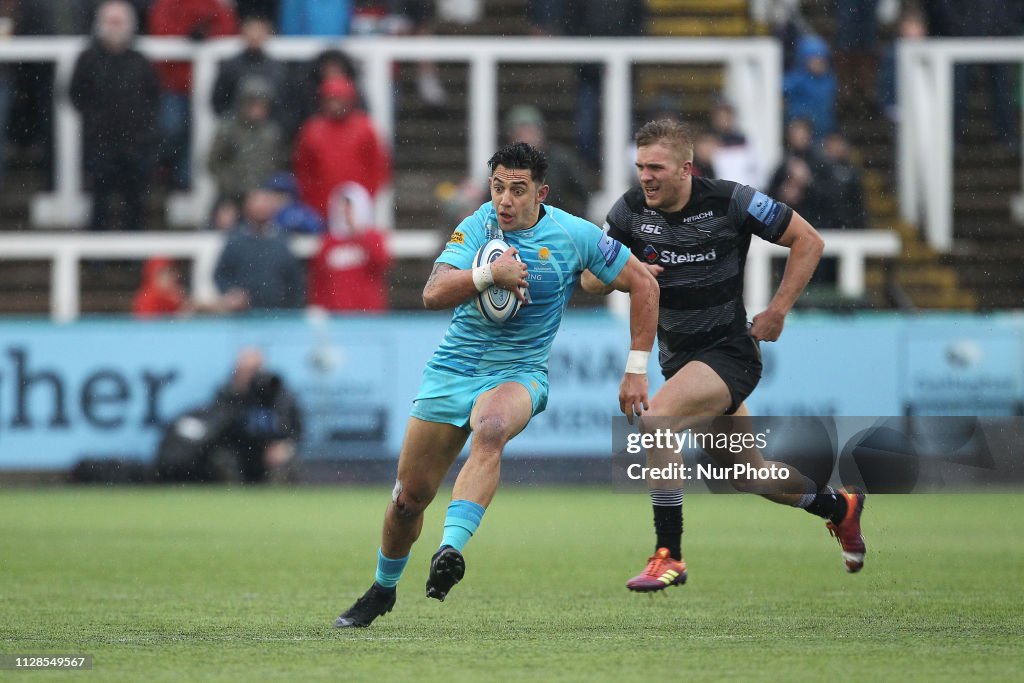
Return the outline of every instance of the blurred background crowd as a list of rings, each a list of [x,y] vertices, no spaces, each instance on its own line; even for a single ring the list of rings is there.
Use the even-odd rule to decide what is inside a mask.
[[[655,117],[679,117],[695,125],[696,173],[748,183],[790,204],[822,230],[893,228],[913,240],[913,226],[900,226],[894,206],[894,124],[900,120],[895,41],[943,37],[1020,35],[1022,4],[1008,0],[828,0],[675,1],[621,0],[110,0],[0,0],[0,36],[89,36],[66,84],[48,62],[1,63],[0,77],[0,228],[27,229],[26,196],[53,184],[53,103],[70,102],[81,117],[85,187],[93,199],[85,230],[156,231],[167,229],[162,208],[168,194],[190,188],[194,163],[202,163],[216,181],[216,199],[198,230],[224,231],[225,246],[215,271],[218,298],[195,302],[186,289],[188,265],[161,256],[146,263],[87,263],[82,275],[84,312],[131,310],[142,316],[318,306],[330,310],[377,310],[414,307],[426,264],[411,262],[396,270],[373,207],[381,190],[395,189],[396,228],[431,228],[443,233],[487,198],[486,186],[464,174],[463,153],[466,66],[428,62],[395,64],[397,125],[393,139],[384,139],[368,113],[361,87],[361,56],[345,43],[348,36],[375,34],[404,36],[490,35],[601,37],[775,36],[784,51],[784,159],[769,169],[740,127],[717,66],[634,66],[634,124]],[[594,191],[610,164],[632,166],[628,149],[617,159],[601,159],[602,66],[594,64],[543,67],[515,64],[500,76],[501,139],[526,140],[545,150],[550,158],[551,202],[600,223],[602,208],[591,205]],[[954,120],[958,150],[965,159],[1012,165],[1020,156],[1019,68],[1001,64],[955,68]],[[175,36],[198,42],[239,35],[239,51],[218,66],[210,104],[218,117],[215,134],[200,160],[194,159],[190,64],[150,60],[134,47],[138,36]],[[958,273],[945,296],[935,296],[934,281],[950,282],[947,264],[932,258],[917,305],[955,308],[985,306]],[[274,35],[326,38],[323,51],[310,61],[280,61],[265,46]],[[876,289],[889,292],[862,305],[914,305],[913,297],[892,295],[893,267]],[[315,255],[300,260],[288,246],[288,237],[299,234],[321,236]],[[825,262],[814,281],[827,300],[835,282],[835,265]],[[1,284],[19,277],[0,272],[0,286],[32,292],[32,273],[22,266],[23,285]],[[9,303],[10,312],[31,311],[41,298],[37,295]]]

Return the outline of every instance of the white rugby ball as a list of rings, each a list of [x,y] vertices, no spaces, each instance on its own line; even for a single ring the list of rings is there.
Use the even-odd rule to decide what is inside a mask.
[[[488,320],[495,323],[504,323],[513,318],[521,308],[521,302],[511,291],[497,286],[493,286],[477,294],[476,305],[481,314]],[[497,260],[510,246],[501,239],[491,239],[475,255],[473,263],[474,268]],[[517,252],[514,260],[522,261]]]

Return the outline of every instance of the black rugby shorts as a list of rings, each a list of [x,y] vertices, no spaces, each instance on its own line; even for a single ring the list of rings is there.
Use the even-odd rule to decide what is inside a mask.
[[[721,377],[729,389],[732,402],[725,415],[733,414],[756,387],[762,375],[762,364],[759,343],[744,330],[735,334],[721,339],[695,351],[683,352],[674,355],[663,368],[663,374],[666,380],[672,377],[688,362],[699,361],[708,365]]]

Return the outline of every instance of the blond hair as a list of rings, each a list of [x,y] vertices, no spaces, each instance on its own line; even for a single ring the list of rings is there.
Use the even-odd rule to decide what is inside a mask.
[[[671,119],[662,119],[647,122],[637,132],[634,139],[638,148],[655,144],[662,144],[676,153],[681,161],[692,161],[694,154],[694,138],[692,130],[687,124]]]

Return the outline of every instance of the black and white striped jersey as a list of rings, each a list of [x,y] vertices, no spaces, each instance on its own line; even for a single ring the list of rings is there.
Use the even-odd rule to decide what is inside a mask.
[[[679,212],[665,213],[647,208],[641,188],[634,188],[625,193],[610,210],[605,226],[609,235],[623,243],[644,263],[661,265],[665,269],[658,279],[661,291],[658,336],[661,365],[665,370],[674,369],[673,358],[696,350],[746,328],[747,319],[742,297],[745,259],[752,234],[772,242],[777,241],[787,229],[793,213],[791,208],[748,186],[729,181],[693,177],[690,200]]]

